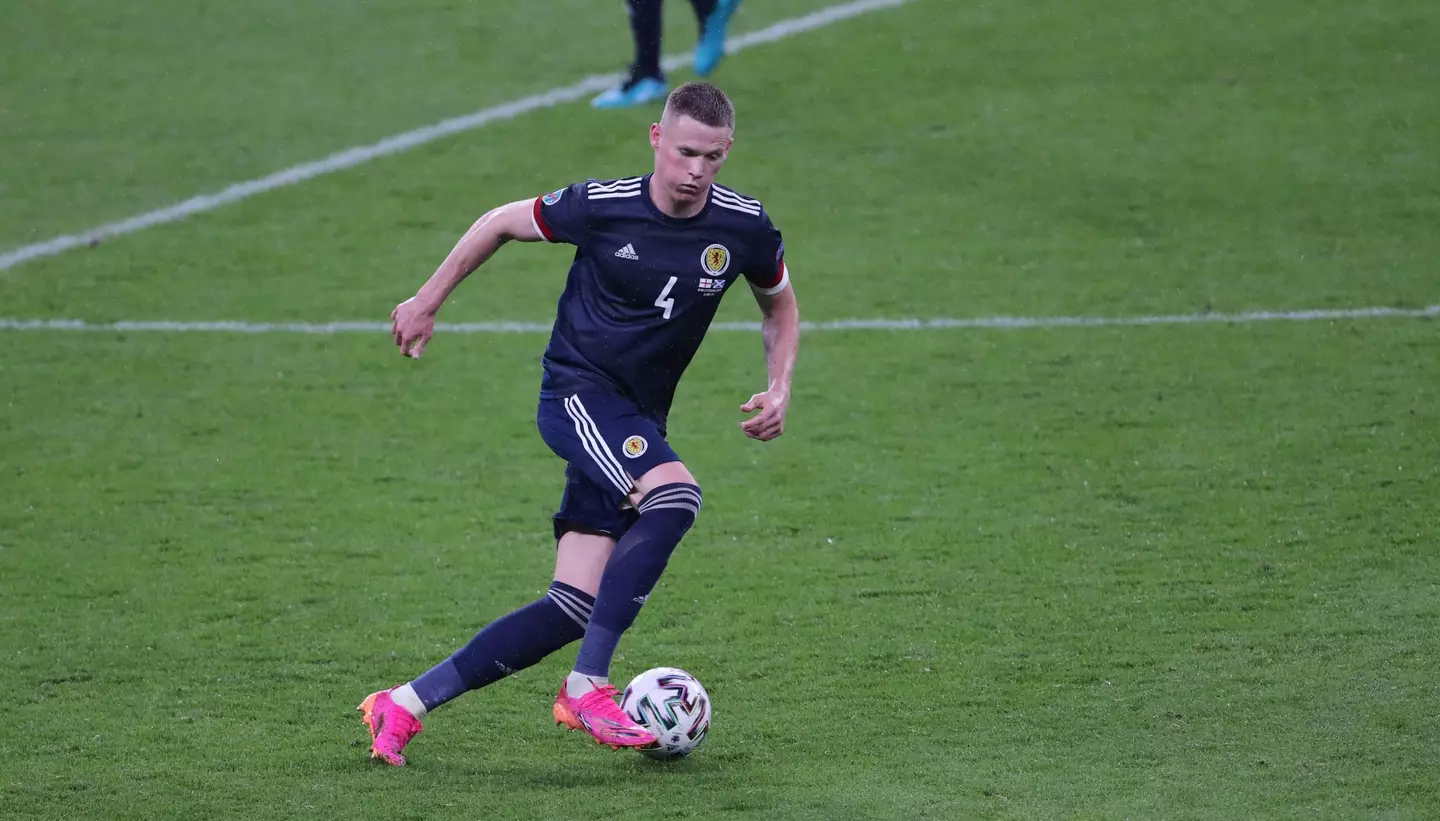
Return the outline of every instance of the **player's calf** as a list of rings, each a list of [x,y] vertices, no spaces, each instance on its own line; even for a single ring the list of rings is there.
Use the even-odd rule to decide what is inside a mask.
[[[637,505],[638,518],[616,545],[602,576],[591,620],[582,644],[576,670],[587,675],[608,677],[608,666],[620,634],[631,626],[662,574],[673,552],[695,521],[702,504],[700,487],[690,483],[678,482],[661,485],[650,490]]]
[[[685,482],[674,482],[652,488],[637,505],[638,518],[616,545],[603,574],[593,613],[578,655],[575,667],[556,701],[555,720],[573,728],[578,724],[602,743],[618,746],[642,746],[654,742],[653,736],[625,717],[614,703],[614,687],[609,684],[609,668],[621,636],[632,625],[666,567],[671,554],[695,521],[703,500],[699,486]],[[602,698],[594,692],[609,693]]]
[[[469,643],[415,680],[391,690],[370,694],[359,707],[372,737],[371,756],[396,767],[406,764],[401,751],[422,728],[420,719],[438,707],[471,690],[482,688],[536,663],[554,651],[583,636],[594,598],[579,589],[555,580],[545,596],[488,624]]]

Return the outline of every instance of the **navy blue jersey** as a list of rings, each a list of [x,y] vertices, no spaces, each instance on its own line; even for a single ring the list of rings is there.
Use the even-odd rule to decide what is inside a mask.
[[[759,202],[713,184],[706,205],[696,216],[682,219],[665,215],[653,204],[648,191],[650,175],[604,182],[577,183],[536,199],[532,210],[536,228],[549,241],[573,244],[576,250],[545,356],[541,397],[558,398],[597,389],[628,398],[663,429],[679,379],[691,361],[715,315],[723,295],[742,274],[758,291],[776,293],[787,283],[782,238]]]

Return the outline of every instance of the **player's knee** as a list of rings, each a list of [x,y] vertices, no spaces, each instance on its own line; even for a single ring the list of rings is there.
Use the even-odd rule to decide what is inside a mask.
[[[697,481],[683,462],[677,460],[660,464],[648,470],[636,480],[632,497],[643,498],[664,485],[677,484],[698,485]]]
[[[692,481],[667,483],[654,488],[645,495],[637,506],[637,510],[642,517],[648,514],[658,514],[662,512],[669,516],[684,520],[684,527],[688,528],[698,516],[703,500],[701,488]]]

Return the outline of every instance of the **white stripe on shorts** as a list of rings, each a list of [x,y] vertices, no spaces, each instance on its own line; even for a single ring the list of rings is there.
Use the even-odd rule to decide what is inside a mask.
[[[633,481],[603,439],[598,428],[590,417],[577,396],[571,396],[564,399],[565,408],[575,424],[577,433],[586,451],[622,494],[628,494],[633,486]]]

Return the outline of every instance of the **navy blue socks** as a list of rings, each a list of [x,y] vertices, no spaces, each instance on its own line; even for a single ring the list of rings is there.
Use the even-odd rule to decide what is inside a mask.
[[[506,615],[486,626],[465,646],[409,684],[427,712],[468,691],[481,688],[539,662],[551,653],[584,636],[595,599],[583,591],[557,581],[552,583],[546,596]]]
[[[702,503],[701,490],[693,484],[675,483],[653,489],[640,503],[638,518],[616,545],[600,582],[599,595],[595,597],[562,582],[554,582],[545,596],[490,623],[462,648],[413,681],[391,692],[396,701],[419,717],[466,692],[484,687],[517,671],[532,666],[560,648],[583,637],[575,668],[576,674],[608,680],[609,668],[621,636],[634,622],[667,565],[671,554],[695,521]]]
[[[673,551],[696,520],[702,501],[700,489],[693,484],[675,483],[654,488],[639,504],[639,518],[619,541],[606,566],[588,626],[577,659],[574,672],[608,680],[609,668],[621,635],[633,624],[646,600],[661,576]]]

